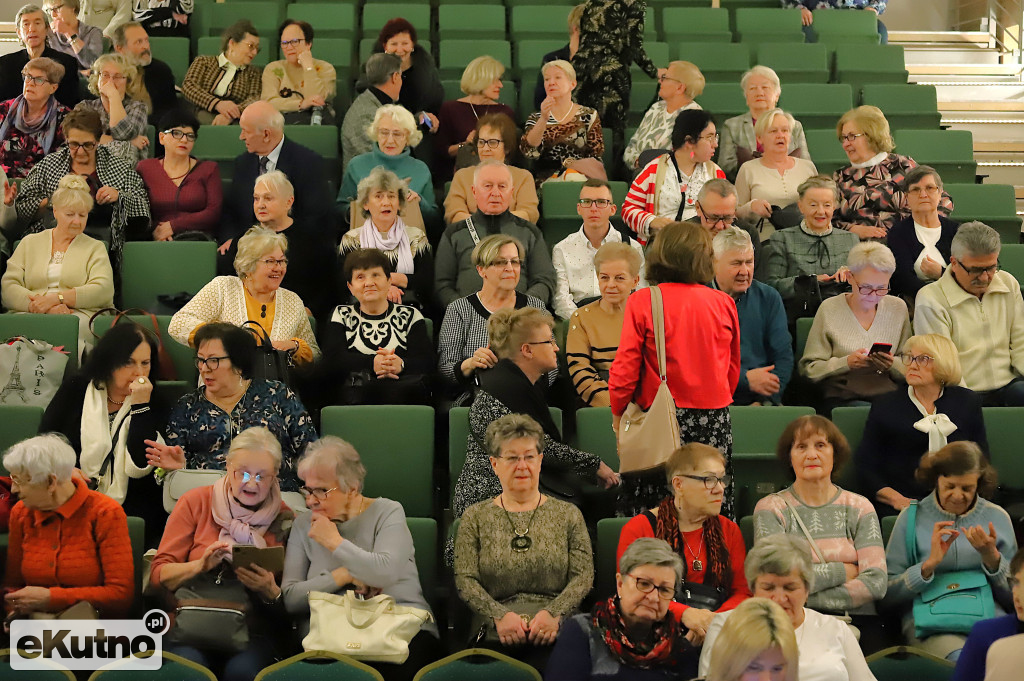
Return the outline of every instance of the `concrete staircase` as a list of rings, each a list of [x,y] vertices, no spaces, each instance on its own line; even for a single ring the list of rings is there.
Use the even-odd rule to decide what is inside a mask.
[[[911,82],[936,86],[943,127],[968,130],[973,133],[975,158],[978,162],[978,173],[985,176],[985,182],[1014,185],[1016,192],[1018,214],[1024,215],[1024,92],[1024,77],[1018,55],[1001,52],[987,32],[946,32],[890,31],[890,42],[903,45]]]

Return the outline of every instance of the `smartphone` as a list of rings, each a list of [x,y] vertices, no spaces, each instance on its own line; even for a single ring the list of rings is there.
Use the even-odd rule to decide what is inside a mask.
[[[893,347],[891,343],[874,343],[869,350],[869,354],[884,353],[890,353]]]
[[[232,549],[232,563],[234,567],[249,567],[257,565],[274,574],[283,572],[284,555],[285,551],[283,546],[262,548],[244,545],[235,545]]]
[[[429,130],[432,130],[432,122],[430,118],[424,113],[420,117],[420,124],[424,126]]]

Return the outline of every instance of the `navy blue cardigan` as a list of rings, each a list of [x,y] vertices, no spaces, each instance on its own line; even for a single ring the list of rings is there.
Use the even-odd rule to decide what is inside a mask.
[[[923,244],[918,240],[912,215],[897,222],[888,231],[887,242],[895,257],[896,269],[892,276],[890,285],[893,294],[915,297],[918,290],[928,282],[922,281],[914,270],[914,264],[923,249]],[[951,242],[960,224],[941,215],[939,215],[941,234],[936,247],[948,264],[950,256]]]

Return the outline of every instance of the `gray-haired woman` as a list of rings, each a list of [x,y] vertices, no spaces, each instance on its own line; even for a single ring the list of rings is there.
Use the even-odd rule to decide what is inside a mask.
[[[320,356],[320,350],[312,331],[302,299],[291,291],[280,287],[288,268],[288,259],[284,256],[289,243],[284,235],[261,226],[252,228],[238,241],[238,251],[234,261],[237,277],[219,276],[206,285],[171,319],[168,330],[171,336],[180,343],[190,345],[198,328],[213,321],[242,325],[248,320],[255,320],[266,330],[276,349],[289,352],[297,363],[309,362]]]
[[[898,297],[888,295],[890,278],[895,269],[895,259],[888,247],[876,242],[864,242],[851,249],[847,262],[848,276],[852,291],[829,299],[822,303],[816,314],[799,367],[801,375],[824,385],[826,404],[830,407],[868,404],[875,397],[896,389],[894,379],[902,375],[902,363],[894,364],[894,350],[898,351],[913,333],[906,303]]]
[[[793,625],[800,650],[799,677],[802,681],[875,681],[858,643],[849,626],[840,620],[805,607],[813,578],[811,551],[806,539],[794,535],[780,534],[761,539],[747,555],[745,563],[745,574],[753,596],[766,598],[778,604],[789,617]],[[701,676],[708,674],[714,643],[732,612],[728,611],[715,616],[708,630],[700,657],[700,672]]]
[[[433,262],[430,245],[425,232],[419,227],[405,224],[399,212],[406,207],[408,184],[391,171],[379,165],[358,183],[355,205],[363,221],[361,225],[355,226],[341,238],[340,257],[342,263],[349,252],[362,248],[374,248],[383,252],[392,262],[388,300],[397,304],[410,304],[421,306],[432,299],[433,277]]]
[[[327,436],[309,445],[298,463],[298,474],[304,484],[300,489],[311,512],[302,514],[297,518],[289,540],[282,583],[285,607],[297,620],[300,636],[309,632],[309,592],[314,591],[333,593],[351,589],[367,597],[383,593],[395,598],[396,604],[431,611],[424,596],[414,556],[413,542],[402,506],[398,501],[363,496],[363,487],[366,471],[354,446],[339,438]],[[431,615],[410,643],[409,657],[404,664],[372,663],[388,679],[411,679],[420,668],[438,657],[438,629]]]
[[[54,95],[64,75],[64,66],[47,57],[38,57],[26,63],[21,72],[23,83],[22,94],[15,98],[0,102],[0,162],[6,169],[8,178],[25,177],[34,165],[47,154],[60,147],[65,140],[61,124],[69,109],[58,101]]]

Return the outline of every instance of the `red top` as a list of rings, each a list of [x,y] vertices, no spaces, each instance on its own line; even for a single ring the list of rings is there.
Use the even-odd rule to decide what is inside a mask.
[[[728,294],[701,284],[660,284],[664,304],[668,385],[678,408],[716,409],[730,406],[739,379],[740,367],[740,329],[735,301]],[[660,385],[652,319],[650,290],[645,288],[634,292],[627,301],[619,348],[610,370],[609,389],[612,413],[620,416],[633,399],[645,410],[650,407]]]
[[[726,548],[730,559],[733,576],[733,581],[729,597],[716,612],[725,612],[733,609],[740,603],[751,596],[744,572],[744,565],[746,554],[745,543],[738,525],[724,516],[719,516]],[[703,583],[705,577],[708,573],[708,560],[706,547],[701,539],[702,529],[682,533],[688,550],[682,557],[687,567],[685,575],[688,582]],[[616,566],[627,548],[637,539],[643,537],[655,537],[650,521],[642,514],[632,518],[621,530],[617,552]],[[673,601],[668,608],[677,618],[681,618],[683,613],[689,606]],[[706,569],[698,572],[690,569],[693,559],[691,552],[696,550]]]
[[[79,601],[89,601],[105,618],[124,616],[132,605],[134,585],[133,555],[125,513],[118,503],[104,494],[90,490],[83,481],[74,478],[75,492],[71,498],[55,510],[45,511],[30,509],[22,502],[16,504],[10,515],[10,530],[5,586],[12,590],[26,586],[48,587],[50,592],[49,611],[56,612],[67,608]]]
[[[149,196],[153,227],[168,220],[174,232],[191,231],[200,231],[212,234],[220,221],[223,198],[221,181],[216,161],[198,161],[196,166],[185,177],[180,186],[175,185],[164,170],[161,158],[140,160],[136,168],[143,180]],[[255,223],[255,217],[250,221]]]

